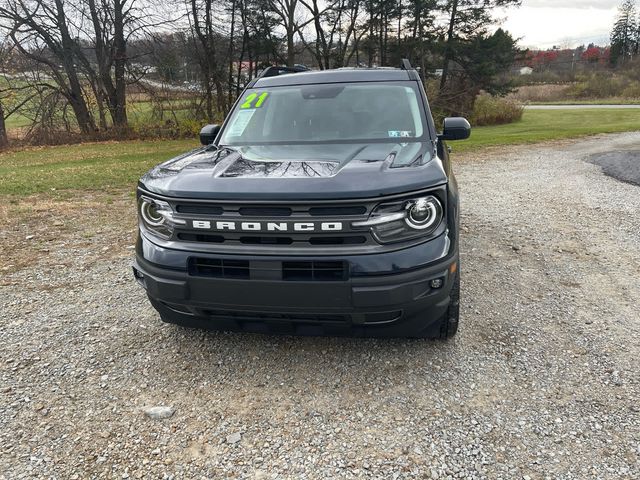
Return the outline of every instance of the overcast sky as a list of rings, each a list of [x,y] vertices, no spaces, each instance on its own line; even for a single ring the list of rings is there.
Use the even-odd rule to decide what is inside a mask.
[[[520,45],[524,47],[538,47],[547,48],[555,45],[573,47],[583,44],[595,43],[603,45],[609,42],[609,33],[613,24],[621,0],[523,0],[521,7],[508,9],[500,15],[504,20],[502,27],[509,31],[516,37],[522,37]]]

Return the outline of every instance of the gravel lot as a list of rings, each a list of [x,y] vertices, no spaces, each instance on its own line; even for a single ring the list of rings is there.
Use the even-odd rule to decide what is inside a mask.
[[[638,358],[640,354],[640,188],[611,178],[583,159],[608,150],[639,150],[640,132],[551,145],[494,150],[459,160],[457,170],[463,196],[463,312],[460,334],[451,342],[278,337],[190,331],[161,323],[133,279],[129,268],[135,220],[130,192],[55,201],[34,196],[32,209],[16,205],[0,213],[0,317],[0,478],[303,478],[640,479],[640,415]],[[170,417],[154,420],[143,413],[147,407],[163,407],[154,413]]]

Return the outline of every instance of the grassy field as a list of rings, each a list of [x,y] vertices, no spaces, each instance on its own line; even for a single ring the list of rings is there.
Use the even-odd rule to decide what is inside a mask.
[[[188,140],[136,141],[93,143],[65,146],[29,148],[25,150],[0,154],[0,194],[22,195],[50,191],[62,192],[69,189],[85,189],[102,190],[119,189],[129,187],[133,190],[137,179],[142,173],[154,165],[180,153],[198,146],[197,139]]]
[[[0,194],[25,195],[42,192],[53,192],[57,195],[64,195],[66,191],[76,189],[106,191],[117,189],[134,189],[138,177],[151,166],[198,145],[197,140],[193,140],[109,142],[64,146],[33,148],[0,154]],[[452,143],[455,158],[458,153],[494,146],[533,143],[545,141],[572,138],[595,134],[640,130],[640,110],[584,110],[525,111],[521,122],[506,125],[474,128],[470,140]]]
[[[452,143],[456,152],[472,151],[482,147],[534,143],[546,141],[574,138],[596,134],[635,131],[640,130],[640,109],[585,109],[576,110],[526,110],[521,121],[510,124],[475,128],[470,139],[466,141]]]
[[[616,97],[611,98],[595,99],[585,99],[575,100],[575,99],[555,101],[535,101],[527,102],[531,105],[640,105],[640,98],[635,99]]]
[[[143,101],[129,102],[127,105],[127,112],[130,125],[135,127],[146,122],[154,122],[159,123],[165,120],[173,120],[175,115],[175,119],[181,121],[191,117],[191,112],[188,100],[180,100],[171,102],[164,102],[165,112],[162,119],[160,119],[158,113],[153,111],[153,107],[151,101]],[[32,124],[32,120],[17,112],[11,115],[6,121],[7,130],[11,130],[24,127],[28,127]]]

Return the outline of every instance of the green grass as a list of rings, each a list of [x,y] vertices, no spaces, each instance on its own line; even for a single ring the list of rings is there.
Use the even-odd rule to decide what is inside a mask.
[[[189,119],[193,116],[191,103],[189,99],[182,98],[162,101],[165,111],[161,120],[157,112],[153,112],[153,103],[148,100],[138,100],[132,97],[127,99],[127,112],[130,125],[134,127],[150,123],[160,124],[164,121],[174,119],[173,112],[177,121],[184,121]],[[25,127],[32,126],[32,120],[22,113],[26,110],[31,109],[35,110],[39,98],[33,89],[20,89],[28,85],[26,81],[18,78],[9,79],[5,76],[0,74],[0,88],[8,93],[3,94],[3,103],[7,112],[28,97],[33,97],[23,107],[6,118],[6,127],[9,131]],[[94,117],[97,123],[99,115],[96,107],[93,108]],[[110,115],[106,110],[107,123],[110,123]]]
[[[133,190],[139,176],[151,167],[180,153],[198,146],[197,140],[186,140],[135,141],[91,143],[75,145],[34,148],[0,154],[0,194],[26,195],[34,193],[72,189],[101,190],[105,191],[128,187]]]
[[[66,191],[76,189],[107,191],[117,189],[134,189],[138,177],[152,166],[198,145],[197,139],[189,140],[128,141],[120,142],[89,143],[78,145],[34,148],[0,154],[0,194],[24,195],[55,190],[58,195]],[[571,138],[595,134],[640,130],[640,110],[585,109],[581,110],[531,110],[525,112],[522,120],[513,124],[473,128],[470,140],[451,143],[455,152],[475,151],[485,147],[528,143]]]
[[[531,105],[640,105],[640,99],[626,98],[614,97],[616,98],[590,99],[569,99],[561,101],[533,101],[527,103]]]
[[[159,118],[154,118],[153,105],[151,101],[129,101],[127,105],[127,113],[129,122],[133,126],[139,125],[146,122],[160,122]],[[172,111],[175,112],[175,117],[179,121],[183,121],[192,117],[190,101],[186,99],[162,102],[166,109],[164,116],[164,120],[173,120],[174,118]]]
[[[7,130],[12,130],[18,128],[28,127],[32,123],[30,119],[22,115],[18,112],[14,112],[10,117],[6,119],[6,126]]]
[[[128,119],[131,126],[134,127],[150,122],[158,124],[163,122],[158,118],[154,118],[153,107],[151,101],[137,101],[128,103],[127,108]],[[185,101],[165,102],[166,110],[163,120],[173,120],[174,116],[171,112],[172,108],[175,112],[175,117],[179,122],[191,118],[192,114],[188,101],[184,100]],[[6,129],[11,130],[18,128],[28,127],[32,124],[32,120],[18,112],[14,112],[6,121]],[[110,123],[110,118],[108,112],[106,112],[108,123]],[[96,120],[99,115],[95,112]]]
[[[582,109],[578,110],[525,110],[522,120],[511,124],[473,128],[470,140],[451,143],[456,152],[472,151],[484,147],[506,145],[523,144],[580,137],[597,134],[633,131],[640,131],[640,109]]]

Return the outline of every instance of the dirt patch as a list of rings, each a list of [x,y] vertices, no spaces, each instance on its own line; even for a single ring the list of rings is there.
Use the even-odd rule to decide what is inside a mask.
[[[78,249],[86,251],[84,260],[89,263],[98,260],[126,256],[135,239],[136,218],[135,198],[131,192],[121,191],[108,193],[102,192],[88,192],[66,191],[61,193],[41,194],[21,198],[7,197],[0,204],[0,242],[2,246],[2,255],[0,259],[0,272],[8,273],[27,268],[36,264],[41,268],[64,266],[68,264],[69,255]],[[9,282],[3,279],[0,284]]]

